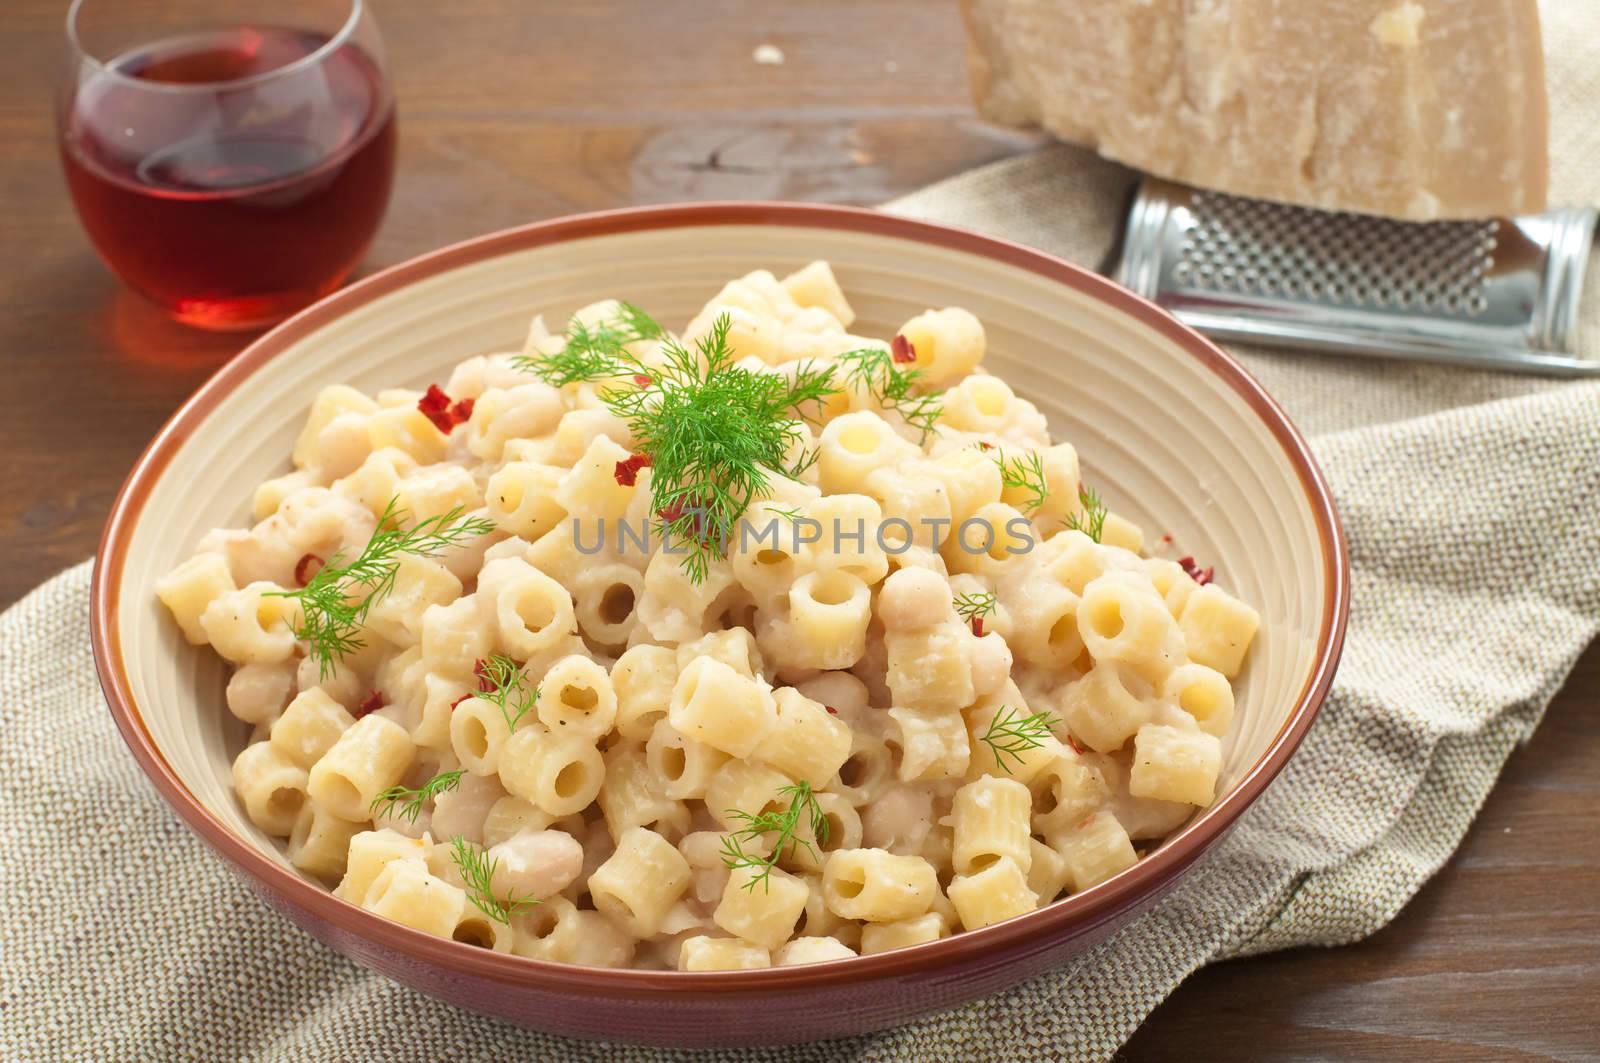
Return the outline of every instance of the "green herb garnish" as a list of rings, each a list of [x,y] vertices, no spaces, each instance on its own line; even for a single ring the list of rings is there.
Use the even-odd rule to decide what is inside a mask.
[[[793,523],[798,522],[803,519],[803,515],[798,507],[781,507],[770,504],[766,506],[767,511],[776,515],[783,517]]]
[[[729,815],[745,824],[739,830],[728,833],[723,837],[722,860],[727,869],[749,868],[756,872],[741,887],[752,891],[757,882],[762,883],[764,891],[770,891],[770,873],[785,852],[793,853],[797,846],[804,846],[815,859],[819,855],[811,840],[794,837],[802,821],[809,820],[811,837],[817,845],[826,845],[830,825],[809,784],[802,780],[796,784],[780,788],[777,794],[790,796],[791,800],[787,808],[779,811],[763,811],[755,815],[736,809],[729,809]],[[768,856],[746,850],[744,842],[762,838],[769,833],[776,835],[771,852]]]
[[[728,338],[732,318],[721,314],[692,350],[670,337],[638,309],[624,303],[615,321],[595,328],[573,328],[561,353],[524,360],[521,366],[551,382],[608,381],[627,376],[641,378],[629,384],[613,383],[599,393],[607,408],[627,422],[639,451],[651,457],[653,502],[662,533],[684,548],[682,566],[694,584],[703,582],[713,561],[722,558],[738,521],[753,500],[766,492],[773,474],[796,478],[817,459],[814,451],[789,464],[787,452],[803,435],[800,407],[837,392],[831,366],[799,365],[793,378],[737,367]],[[647,366],[626,348],[629,342],[643,338],[660,338],[661,365]]]
[[[897,366],[889,348],[869,347],[845,351],[837,359],[845,368],[845,383],[864,389],[880,407],[897,411],[906,423],[920,432],[919,443],[925,443],[943,410],[943,399],[940,393],[913,395],[913,390],[921,376],[921,369],[904,370]]]
[[[1040,712],[1024,717],[1017,716],[1015,710],[1003,705],[1001,712],[993,719],[980,741],[990,746],[997,765],[1009,775],[1013,773],[1004,758],[1008,756],[1014,758],[1020,767],[1022,761],[1021,753],[1044,745],[1058,721],[1050,713]]]
[[[509,925],[512,916],[528,910],[540,903],[538,899],[530,896],[512,897],[503,902],[494,895],[492,881],[499,860],[487,856],[486,852],[457,834],[451,841],[451,857],[467,887],[467,898],[471,904],[493,920]]]
[[[570,323],[562,350],[547,355],[533,356],[519,355],[511,360],[514,368],[532,373],[547,383],[559,387],[578,382],[591,382],[636,375],[654,377],[629,350],[630,345],[642,341],[662,339],[666,333],[649,315],[630,303],[622,302],[611,319],[592,326],[576,321]]]
[[[1023,503],[1024,510],[1029,513],[1037,512],[1043,505],[1049,494],[1046,475],[1040,454],[1036,452],[1030,452],[1023,456],[1008,458],[1002,449],[996,449],[991,458],[999,467],[1003,486],[1027,492],[1031,497]]]
[[[1083,511],[1079,514],[1071,514],[1066,519],[1066,528],[1081,531],[1096,543],[1101,542],[1105,523],[1108,511],[1094,490],[1080,485],[1079,500]]]
[[[797,478],[814,456],[789,466],[785,454],[804,433],[796,408],[835,392],[831,367],[799,366],[794,378],[737,367],[727,338],[732,319],[722,314],[692,352],[676,342],[664,343],[665,364],[657,370],[654,388],[606,392],[603,400],[626,421],[640,449],[651,455],[653,500],[663,533],[687,547],[682,563],[692,583],[703,582],[714,559],[722,558],[738,520],[753,500],[767,492],[772,473]]]
[[[968,621],[994,614],[997,607],[997,596],[992,592],[975,592],[957,596],[953,603],[958,615],[964,620]]]
[[[399,804],[399,816],[415,824],[424,804],[457,787],[464,773],[460,770],[441,772],[427,781],[419,788],[413,789],[398,785],[390,787],[377,795],[369,807],[374,819],[394,812]]]
[[[502,654],[494,654],[478,663],[474,671],[480,681],[479,688],[471,695],[497,706],[510,732],[514,732],[521,719],[532,711],[542,689],[536,685],[530,686],[528,678],[516,661]]]
[[[397,499],[391,499],[378,521],[376,530],[358,557],[346,564],[337,553],[299,590],[271,592],[271,596],[296,599],[301,607],[302,618],[294,634],[307,644],[308,654],[318,662],[320,679],[330,677],[338,660],[365,646],[359,634],[373,605],[393,591],[401,554],[434,557],[463,542],[494,531],[494,522],[481,518],[463,518],[460,506],[440,515],[424,519],[407,530],[397,527],[403,516],[397,510]]]

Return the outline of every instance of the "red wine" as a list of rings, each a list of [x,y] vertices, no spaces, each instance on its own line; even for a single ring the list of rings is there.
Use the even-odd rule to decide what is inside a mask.
[[[279,28],[249,27],[158,42],[127,54],[84,78],[64,119],[62,151],[68,184],[86,230],[105,261],[131,285],[189,323],[243,329],[270,323],[335,289],[356,267],[377,229],[390,195],[396,140],[393,101],[378,65],[364,51],[349,43],[312,60],[327,36]]]

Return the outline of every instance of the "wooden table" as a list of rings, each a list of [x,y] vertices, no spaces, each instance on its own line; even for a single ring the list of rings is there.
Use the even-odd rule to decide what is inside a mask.
[[[496,0],[377,0],[402,106],[401,173],[388,221],[368,260],[373,268],[488,230],[575,211],[637,203],[744,196],[871,204],[1032,145],[1029,137],[983,125],[970,111],[954,6],[925,0],[808,0],[804,3]],[[1219,1057],[1505,1058],[1520,1051],[1572,1058],[1600,1053],[1600,779],[1600,651],[1588,653],[1530,746],[1517,753],[1457,857],[1387,929],[1367,942],[1332,951],[1302,950],[1202,970],[1162,1005],[1126,1048],[1127,1059],[1166,1058],[1194,1050]],[[0,469],[0,606],[92,552],[106,511],[128,467],[163,420],[243,339],[181,329],[117,286],[81,236],[59,175],[50,108],[67,0],[8,0],[0,34],[0,136],[0,354],[5,360],[5,452]],[[782,65],[757,65],[752,50],[769,41],[783,48]]]

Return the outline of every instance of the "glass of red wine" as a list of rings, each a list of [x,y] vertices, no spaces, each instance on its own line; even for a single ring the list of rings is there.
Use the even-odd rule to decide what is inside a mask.
[[[65,175],[81,222],[103,259],[127,284],[188,324],[220,331],[269,326],[337,288],[355,269],[375,234],[389,199],[395,160],[395,107],[378,30],[363,0],[75,0],[68,16],[69,66],[59,100],[58,125]]]

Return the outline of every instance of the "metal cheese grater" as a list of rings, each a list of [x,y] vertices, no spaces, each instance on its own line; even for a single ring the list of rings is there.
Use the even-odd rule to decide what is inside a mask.
[[[1525,218],[1418,223],[1277,204],[1189,188],[1146,178],[1133,204],[1117,279],[1202,332],[1221,339],[1565,375],[1600,374],[1600,361],[1575,356],[1575,326],[1586,264],[1599,211],[1574,207]]]

